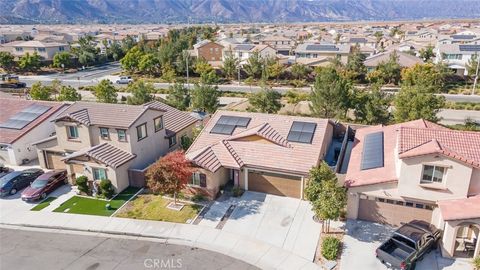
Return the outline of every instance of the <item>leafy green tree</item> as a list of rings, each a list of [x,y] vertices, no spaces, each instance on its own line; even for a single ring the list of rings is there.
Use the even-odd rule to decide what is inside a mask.
[[[473,77],[476,75],[477,68],[478,62],[478,56],[479,55],[475,54],[473,55],[472,55],[467,64],[467,70],[468,76]]]
[[[81,98],[81,94],[76,91],[76,89],[71,86],[61,86],[61,89],[57,98],[58,101],[80,101],[82,97]]]
[[[261,74],[262,74],[263,66],[262,59],[259,53],[260,52],[255,51],[255,52],[251,54],[249,58],[247,59],[247,63],[243,65],[243,68],[249,77],[256,78],[260,78]]]
[[[128,35],[122,40],[121,48],[123,52],[123,54],[125,54],[134,47],[137,43],[133,38],[132,36]]]
[[[179,83],[175,83],[175,84],[170,86],[169,89],[169,93],[167,97],[167,102],[169,105],[174,107],[180,110],[186,110],[190,105],[190,96],[189,91],[183,84]]]
[[[154,97],[151,93],[155,91],[153,84],[149,83],[144,83],[143,81],[139,80],[128,86],[127,89],[128,92],[132,93],[132,95],[127,97],[127,104],[132,105],[141,105],[146,103],[152,101]]]
[[[267,87],[262,87],[261,91],[253,94],[250,94],[248,99],[250,104],[254,109],[263,113],[277,113],[282,106],[280,102],[281,94],[271,88]]]
[[[308,67],[305,66],[305,65],[297,63],[296,63],[291,66],[291,72],[292,76],[296,79],[300,79],[306,76],[308,73],[309,72]]]
[[[34,100],[51,100],[52,90],[52,88],[48,86],[44,86],[41,82],[37,82],[32,85],[30,90],[29,93],[30,97]]]
[[[129,72],[135,72],[139,70],[139,66],[140,60],[143,56],[143,52],[140,50],[138,46],[135,46],[126,53],[126,54],[120,61],[121,64],[123,69],[127,70]]]
[[[236,77],[235,76],[239,67],[239,60],[233,56],[228,56],[224,59],[223,64],[223,71],[228,79],[232,79]]]
[[[175,81],[176,76],[175,69],[169,64],[165,65],[164,65],[162,69],[162,75],[161,77],[164,81],[171,82]]]
[[[363,91],[357,91],[355,94],[354,109],[355,119],[360,122],[364,124],[372,125],[381,124],[388,124],[391,118],[391,115],[388,109],[389,109],[392,99],[389,95],[381,91],[381,85],[377,84],[370,86],[370,88]]]
[[[312,90],[310,99],[311,101],[310,109],[314,115],[325,118],[344,118],[351,102],[351,95],[352,87],[351,82],[339,75],[333,66],[327,66],[329,67],[322,68],[317,75]]]
[[[9,52],[0,51],[0,67],[4,69],[5,70],[11,70],[15,65],[14,56]]]
[[[95,63],[98,54],[98,50],[95,46],[94,36],[87,35],[79,38],[77,47],[72,47],[72,52],[78,59],[79,63],[83,65],[84,66],[88,66]]]
[[[425,48],[423,48],[419,51],[420,57],[425,62],[431,62],[432,58],[434,58],[435,57],[434,48],[432,45],[429,45]]]
[[[268,65],[267,69],[270,78],[275,78],[277,81],[281,75],[285,72],[285,68],[284,65],[276,61],[273,63]]]
[[[53,58],[53,66],[58,68],[62,68],[64,69],[70,67],[72,62],[71,59],[71,54],[68,52],[59,52],[55,54]]]
[[[374,71],[369,73],[367,76],[368,80],[373,83],[392,84],[396,84],[400,81],[401,73],[401,67],[398,62],[399,57],[395,50],[390,56],[388,61],[379,64]]]
[[[117,93],[115,88],[110,80],[104,79],[103,79],[100,83],[93,87],[93,93],[95,97],[96,97],[98,102],[107,103],[117,103]]]
[[[361,53],[360,49],[361,48],[357,45],[352,48],[352,51],[348,58],[347,65],[346,63],[345,69],[346,77],[350,79],[358,82],[362,82],[364,79],[367,72],[367,70],[364,64],[366,57],[365,55]]]
[[[375,35],[377,45],[381,43],[380,42],[383,37],[383,33],[380,31],[378,31],[374,33],[374,37]]]
[[[427,88],[429,92],[435,93],[439,93],[443,90],[446,90],[446,79],[449,74],[448,68],[445,67],[441,64],[425,63],[427,64],[417,64],[409,68],[403,69],[401,73],[401,79],[402,85],[408,86],[417,85]]]
[[[138,70],[143,73],[147,74],[152,75],[158,74],[160,69],[160,63],[157,57],[152,53],[148,53],[141,56],[140,60],[138,64]]]
[[[445,104],[445,97],[438,95],[438,96],[431,92],[426,88],[421,85],[406,85],[401,87],[401,89],[394,99],[394,105],[395,107],[394,116],[397,123],[419,119],[424,119],[435,122],[439,120],[437,114],[441,108],[443,108]]]
[[[201,58],[202,59],[197,60],[194,67],[194,72],[200,75],[209,73],[214,70],[213,69],[213,68],[205,59]]]
[[[337,220],[344,213],[347,202],[347,198],[346,189],[338,184],[337,178],[325,162],[322,162],[319,167],[312,169],[310,175],[311,175],[306,187],[305,192],[306,197],[312,204],[316,216],[320,219],[325,221],[323,228],[328,233],[330,225],[330,220]],[[330,169],[330,172],[326,171]]]
[[[215,112],[219,105],[218,97],[219,98],[221,94],[218,90],[218,87],[209,84],[201,83],[195,85],[192,91],[192,108],[205,112],[211,113]]]
[[[27,52],[27,53],[22,56],[19,60],[18,65],[22,70],[33,71],[37,71],[41,66],[41,57],[35,52],[31,54]]]

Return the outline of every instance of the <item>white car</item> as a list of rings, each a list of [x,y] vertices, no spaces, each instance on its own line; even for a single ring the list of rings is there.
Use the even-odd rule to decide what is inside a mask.
[[[119,77],[120,78],[116,80],[117,85],[118,84],[128,84],[133,82],[133,79],[129,76],[123,76]]]

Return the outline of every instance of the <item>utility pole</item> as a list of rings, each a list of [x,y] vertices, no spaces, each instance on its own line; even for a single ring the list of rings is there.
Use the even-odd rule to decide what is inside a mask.
[[[474,82],[472,90],[472,95],[475,95],[476,85],[478,80],[479,70],[480,62],[480,58],[478,54],[475,54],[477,62],[477,64],[475,76]]]
[[[240,85],[240,84],[241,76],[240,78],[241,74],[241,69],[240,62],[237,67],[238,73],[238,85]]]
[[[190,55],[186,54],[186,76],[187,88],[190,89],[189,82],[189,64],[188,60],[189,56]]]

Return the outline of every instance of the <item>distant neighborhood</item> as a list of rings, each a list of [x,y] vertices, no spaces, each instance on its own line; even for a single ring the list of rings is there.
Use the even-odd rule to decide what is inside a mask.
[[[0,65],[2,79],[0,89],[0,224],[11,228],[30,227],[160,240],[221,253],[256,267],[267,269],[480,269],[480,108],[479,93],[480,22],[452,22],[399,23],[175,26],[167,25],[74,25],[0,26]]]

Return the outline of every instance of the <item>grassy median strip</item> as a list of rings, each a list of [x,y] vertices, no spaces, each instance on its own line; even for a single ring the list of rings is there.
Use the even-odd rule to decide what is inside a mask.
[[[49,197],[44,200],[31,209],[31,211],[39,211],[49,206],[51,202],[58,198],[56,197]]]
[[[110,201],[100,199],[75,196],[63,203],[57,208],[53,212],[62,212],[67,213],[82,214],[104,216],[110,216],[136,193],[140,189],[138,188],[129,187],[120,193]],[[107,204],[111,207],[107,209]]]
[[[185,223],[189,220],[192,220],[202,208],[202,206],[194,204],[187,204],[179,211],[173,210],[166,207],[171,201],[157,195],[139,195],[131,201],[115,215],[119,217],[138,219],[153,220],[181,223]]]

